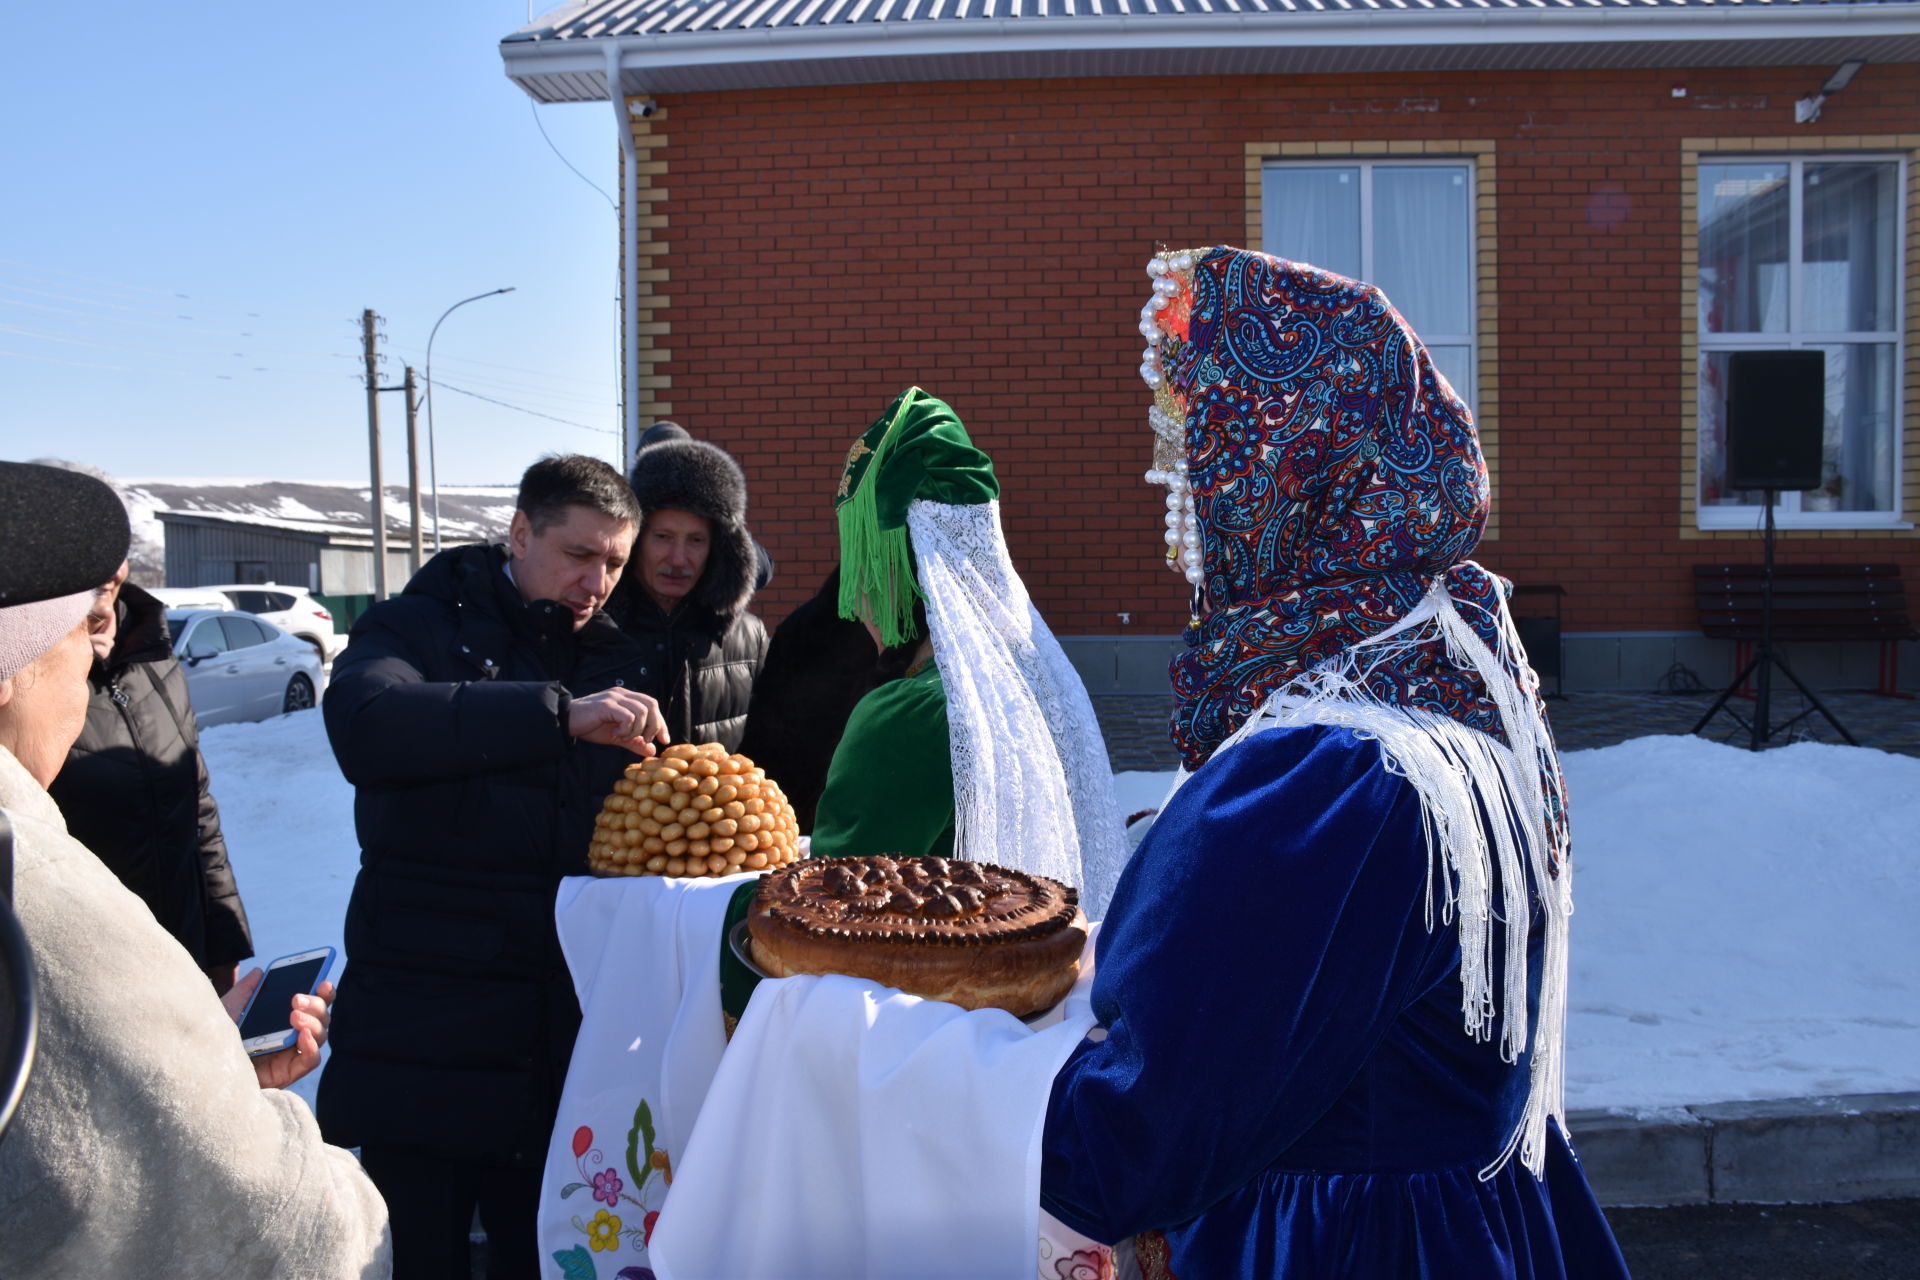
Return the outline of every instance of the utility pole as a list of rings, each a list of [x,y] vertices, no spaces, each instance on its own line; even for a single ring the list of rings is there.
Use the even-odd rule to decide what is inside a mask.
[[[404,387],[406,405],[411,533],[411,573],[418,574],[423,561],[422,503],[418,463],[418,401],[413,366],[405,366]]]
[[[386,578],[386,545],[383,504],[383,484],[379,419],[376,338],[376,316],[373,310],[365,309],[362,318],[370,444],[371,496],[374,561],[373,585],[375,601],[382,601],[388,598]]]

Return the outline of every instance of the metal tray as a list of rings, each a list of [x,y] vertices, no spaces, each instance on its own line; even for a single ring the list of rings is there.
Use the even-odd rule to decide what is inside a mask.
[[[750,943],[749,921],[743,919],[735,923],[728,935],[728,944],[735,958],[752,973],[763,979],[772,978],[752,958]]]

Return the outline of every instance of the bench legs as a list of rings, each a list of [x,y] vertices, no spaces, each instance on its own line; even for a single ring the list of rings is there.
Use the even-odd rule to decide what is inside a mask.
[[[1896,698],[1913,699],[1913,694],[1902,692],[1899,687],[1899,642],[1894,640],[1882,640],[1880,644],[1879,671],[1879,682],[1874,692],[1882,696]]]
[[[1880,696],[1911,700],[1916,696],[1899,689],[1899,641],[1882,639],[1879,643],[1878,675],[1877,686],[1871,691]],[[1749,675],[1753,668],[1752,658],[1754,642],[1750,640],[1735,640],[1734,668]],[[1751,678],[1737,680],[1730,695],[1750,700],[1755,697]]]

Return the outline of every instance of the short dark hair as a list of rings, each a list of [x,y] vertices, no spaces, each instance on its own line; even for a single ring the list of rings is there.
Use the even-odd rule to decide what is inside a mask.
[[[526,515],[536,535],[566,519],[568,507],[586,507],[608,517],[633,524],[637,530],[642,520],[639,505],[624,477],[608,463],[586,455],[546,455],[525,470],[516,499],[516,509]]]

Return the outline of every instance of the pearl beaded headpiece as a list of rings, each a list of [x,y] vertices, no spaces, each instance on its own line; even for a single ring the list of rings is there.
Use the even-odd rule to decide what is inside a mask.
[[[1181,573],[1199,595],[1205,581],[1204,554],[1189,481],[1185,437],[1187,412],[1186,397],[1169,376],[1175,355],[1188,338],[1192,301],[1191,274],[1201,251],[1185,250],[1157,253],[1146,266],[1154,292],[1140,312],[1139,330],[1147,343],[1140,368],[1141,377],[1154,394],[1148,417],[1154,437],[1153,467],[1144,474],[1147,483],[1166,486],[1166,559],[1169,567]]]

